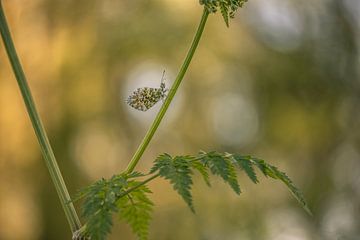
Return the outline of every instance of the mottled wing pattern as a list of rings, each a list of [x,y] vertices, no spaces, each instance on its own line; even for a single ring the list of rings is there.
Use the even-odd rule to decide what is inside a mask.
[[[159,101],[165,97],[165,92],[163,88],[153,88],[145,87],[143,88],[139,88],[134,91],[128,98],[126,102],[132,107],[138,110],[142,111],[146,111],[153,106]]]

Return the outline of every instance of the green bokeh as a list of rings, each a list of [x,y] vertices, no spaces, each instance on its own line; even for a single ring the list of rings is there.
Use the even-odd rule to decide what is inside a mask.
[[[220,14],[210,16],[202,40],[173,104],[173,113],[168,113],[139,165],[139,170],[147,171],[155,157],[164,152],[174,154],[192,154],[201,149],[244,153],[261,157],[285,171],[303,191],[314,213],[313,218],[307,215],[281,184],[263,177],[257,186],[244,177],[239,178],[243,193],[238,197],[219,180],[212,178],[213,186],[210,190],[198,178],[194,187],[194,199],[197,215],[191,212],[166,182],[156,180],[150,184],[156,206],[149,239],[240,240],[287,239],[357,239],[360,235],[360,180],[360,141],[359,14],[357,1],[329,1],[303,2],[258,0],[247,3],[230,23],[229,29],[223,24]],[[144,134],[151,120],[151,113],[138,114],[124,104],[127,88],[142,74],[166,70],[168,83],[172,82],[185,55],[201,15],[202,10],[197,1],[174,1],[170,0],[142,1],[127,0],[29,1],[3,1],[20,56],[66,182],[71,193],[102,177],[108,177],[123,170]],[[29,239],[70,239],[70,231],[38,149],[25,113],[21,118],[0,122],[0,208],[5,208],[7,189],[13,178],[20,182],[17,186],[30,185],[32,190],[29,195],[37,209],[34,217],[38,229]],[[11,122],[22,122],[28,130],[16,134],[29,136],[9,148],[5,129],[15,129],[17,125]],[[1,86],[15,81],[1,46],[0,57]],[[9,101],[21,101],[14,83],[11,98],[0,97],[0,119],[10,115]],[[110,239],[135,239],[127,225],[117,221]],[[12,238],[2,230],[0,225],[0,239],[20,239],[22,235],[14,230]],[[26,159],[28,155],[33,160],[25,166],[12,163],[12,158]],[[29,155],[16,152],[23,146],[28,146]],[[0,215],[0,223],[14,215]],[[147,80],[160,85],[160,77]],[[15,217],[27,218],[25,213]]]

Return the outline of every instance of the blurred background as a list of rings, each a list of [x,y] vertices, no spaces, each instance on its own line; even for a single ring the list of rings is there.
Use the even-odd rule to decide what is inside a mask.
[[[197,215],[193,214],[167,182],[160,180],[151,181],[152,198],[156,204],[149,239],[234,240],[360,240],[360,56],[360,0],[323,0],[303,1],[281,0],[251,0],[237,13],[228,30],[219,14],[210,16],[202,40],[176,97],[139,165],[137,170],[147,172],[157,155],[166,152],[173,154],[194,154],[201,150],[213,150],[251,154],[264,159],[287,173],[304,193],[315,215],[309,217],[281,183],[261,177],[259,185],[253,185],[242,173],[239,180],[243,193],[238,197],[218,179],[212,178],[212,189],[207,188],[200,178],[195,179],[194,198]],[[136,87],[159,86],[162,73],[166,69],[166,84],[170,87],[186,54],[202,12],[197,0],[159,0],[145,1],[123,0],[50,0],[2,0],[15,43],[36,102],[68,187],[71,194],[102,177],[110,177],[125,168],[158,110],[160,104],[146,112],[139,112],[126,105],[124,100]],[[46,168],[2,43],[0,49],[0,240],[70,239],[71,234]],[[127,225],[116,220],[110,239],[131,240],[135,238]]]

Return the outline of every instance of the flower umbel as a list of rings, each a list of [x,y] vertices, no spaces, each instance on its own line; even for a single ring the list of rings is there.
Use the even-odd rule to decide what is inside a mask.
[[[211,13],[216,13],[219,9],[227,26],[229,27],[229,18],[234,18],[236,12],[238,8],[241,8],[246,1],[247,3],[247,0],[200,0],[200,4],[205,6],[204,7]]]

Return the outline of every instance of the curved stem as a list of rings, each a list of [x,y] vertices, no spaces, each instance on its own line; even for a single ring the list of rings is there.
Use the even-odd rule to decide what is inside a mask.
[[[44,158],[52,180],[54,184],[61,203],[72,232],[74,232],[80,228],[81,224],[74,207],[70,201],[70,197],[53,152],[44,128],[35,106],[27,81],[13,43],[4,13],[1,0],[0,1],[0,28],[1,34],[5,47],[9,59],[24,101],[35,132]]]
[[[186,57],[180,70],[169,92],[168,96],[165,101],[158,113],[151,126],[142,141],[132,158],[127,167],[125,172],[128,173],[132,172],[140,159],[152,138],[164,116],[170,104],[173,99],[180,84],[186,72],[194,54],[197,47],[205,26],[209,13],[204,7],[203,14],[199,24],[198,28]]]

